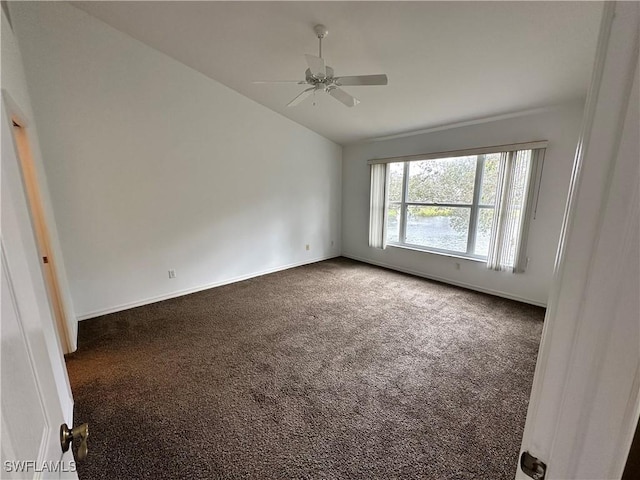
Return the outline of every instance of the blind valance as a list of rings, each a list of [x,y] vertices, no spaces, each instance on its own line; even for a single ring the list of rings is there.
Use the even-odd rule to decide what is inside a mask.
[[[529,150],[544,149],[548,146],[548,141],[538,141],[503,145],[482,147],[468,149],[434,152],[421,154],[373,159],[368,160],[369,165],[424,160],[476,155],[506,152],[510,151]]]

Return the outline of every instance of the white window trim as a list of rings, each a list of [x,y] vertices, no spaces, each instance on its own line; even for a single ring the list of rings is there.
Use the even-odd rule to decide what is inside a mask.
[[[486,256],[474,254],[477,231],[477,217],[481,208],[490,208],[495,210],[495,205],[480,204],[480,192],[484,167],[485,154],[477,155],[474,181],[474,192],[471,204],[447,203],[419,202],[408,200],[409,165],[410,161],[397,161],[388,163],[404,163],[402,194],[400,201],[387,201],[387,205],[398,205],[400,213],[399,226],[399,241],[387,241],[388,245],[400,248],[406,248],[431,253],[481,261],[486,261]],[[465,208],[469,209],[469,227],[467,235],[466,248],[465,252],[435,248],[406,242],[406,224],[407,216],[406,211],[408,206],[429,206],[438,207]],[[444,157],[433,157],[435,159]]]

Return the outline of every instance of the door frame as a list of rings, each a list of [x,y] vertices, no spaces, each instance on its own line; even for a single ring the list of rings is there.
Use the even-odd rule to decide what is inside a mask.
[[[57,338],[63,353],[69,353],[73,351],[72,331],[69,323],[69,319],[62,295],[56,261],[51,244],[50,231],[43,206],[40,185],[32,151],[30,141],[33,137],[29,130],[30,126],[26,117],[7,92],[3,90],[2,95],[6,109],[12,123],[12,135],[20,166],[23,188],[27,200],[32,228],[40,256],[39,261],[42,276],[47,292],[47,298],[52,315],[55,320]]]
[[[640,343],[639,305],[637,292],[630,292],[638,283],[640,265],[638,257],[638,218],[640,213],[637,130],[638,116],[638,68],[640,8],[638,2],[605,2],[593,73],[576,154],[547,311],[521,448],[548,465],[546,478],[614,479],[622,474],[640,412]],[[529,479],[518,466],[516,479]]]

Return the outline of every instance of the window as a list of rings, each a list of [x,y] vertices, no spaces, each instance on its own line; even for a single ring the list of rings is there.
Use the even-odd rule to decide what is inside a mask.
[[[374,187],[377,192],[376,207],[372,202],[371,217],[384,227],[370,228],[370,245],[385,248],[386,244],[423,250],[434,253],[449,254],[487,261],[489,269],[522,271],[527,260],[523,255],[534,182],[529,180],[537,170],[537,160],[543,151],[540,147],[505,151],[496,146],[494,151],[485,148],[458,152],[454,155],[434,154],[372,161],[372,196]],[[539,147],[543,142],[528,145]],[[374,181],[374,167],[378,179]],[[383,181],[386,188],[379,188]]]

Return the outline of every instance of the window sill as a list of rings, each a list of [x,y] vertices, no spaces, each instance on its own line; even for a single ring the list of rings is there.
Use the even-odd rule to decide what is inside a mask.
[[[471,261],[481,263],[485,263],[487,262],[486,258],[471,257],[465,255],[439,251],[407,245],[395,243],[387,243],[387,247],[391,247],[405,250],[409,250],[418,252],[453,258],[458,259]]]

